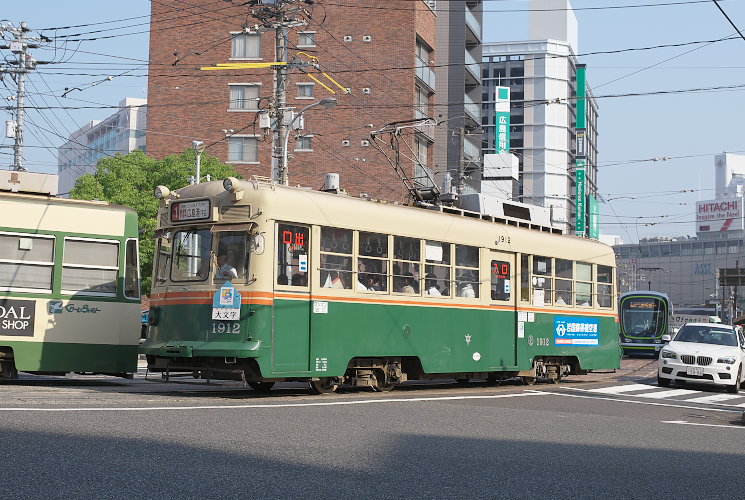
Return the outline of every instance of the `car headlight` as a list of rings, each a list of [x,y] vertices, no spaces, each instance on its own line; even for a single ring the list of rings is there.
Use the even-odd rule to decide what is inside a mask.
[[[718,363],[730,364],[734,364],[736,362],[736,358],[733,356],[725,356],[727,357],[722,357],[717,360]]]
[[[662,358],[676,359],[677,357],[676,353],[672,351],[666,350],[662,349],[664,350],[659,351]]]

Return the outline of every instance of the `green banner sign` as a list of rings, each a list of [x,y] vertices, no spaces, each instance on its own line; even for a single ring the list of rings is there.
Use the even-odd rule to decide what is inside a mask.
[[[599,239],[600,227],[600,215],[599,211],[600,209],[599,204],[595,196],[590,195],[588,198],[589,200],[588,206],[590,218],[589,229],[589,237],[595,239]]]
[[[585,160],[576,159],[576,188],[575,192],[576,196],[575,234],[581,236],[585,236],[586,230],[586,193]]]
[[[586,118],[587,116],[586,69],[585,65],[578,65],[576,71],[576,129],[584,129],[587,127]]]
[[[495,119],[496,129],[495,151],[497,154],[508,153],[510,149],[510,87],[496,87],[495,106],[496,115]]]

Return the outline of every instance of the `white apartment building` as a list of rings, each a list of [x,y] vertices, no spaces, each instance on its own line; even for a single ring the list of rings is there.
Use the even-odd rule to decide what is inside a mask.
[[[113,156],[119,153],[126,154],[136,149],[145,150],[146,128],[146,99],[128,97],[121,101],[117,112],[102,121],[94,120],[72,133],[66,143],[58,149],[58,160],[59,192],[61,196],[67,196],[74,186],[77,179],[86,174],[95,172],[98,160],[104,157]]]

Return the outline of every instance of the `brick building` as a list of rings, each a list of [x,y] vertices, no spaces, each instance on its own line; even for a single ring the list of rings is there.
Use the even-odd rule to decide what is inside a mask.
[[[434,2],[363,0],[320,0],[306,7],[308,24],[289,30],[289,60],[301,52],[317,57],[323,70],[352,92],[333,95],[298,69],[289,71],[287,105],[298,109],[325,97],[337,97],[339,105],[328,110],[320,106],[304,114],[305,128],[290,137],[289,183],[319,188],[326,172],[339,172],[342,186],[354,195],[364,191],[375,198],[399,201],[407,197],[402,184],[385,158],[369,144],[369,133],[389,123],[431,115],[434,102],[435,24]],[[214,0],[193,0],[188,4],[175,0],[152,2],[148,107],[147,154],[157,158],[185,151],[195,139],[206,143],[208,152],[233,165],[244,175],[272,175],[272,133],[259,128],[258,109],[266,109],[274,93],[274,75],[271,69],[200,71],[201,67],[236,61],[267,62],[275,60],[275,32],[256,30],[257,20],[250,15],[251,8]],[[432,168],[433,132],[425,129],[406,137],[413,151],[401,150],[409,156],[416,154]],[[313,75],[333,87],[320,73],[309,69]],[[412,173],[415,164],[408,160]]]

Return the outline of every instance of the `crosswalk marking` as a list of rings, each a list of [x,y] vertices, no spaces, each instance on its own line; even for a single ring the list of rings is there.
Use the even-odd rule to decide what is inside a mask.
[[[589,390],[589,392],[596,392],[606,394],[619,394],[628,392],[654,389],[656,387],[645,384],[632,383],[632,384],[594,389]]]
[[[700,394],[700,391],[696,391],[685,389],[674,389],[670,390],[658,391],[657,392],[641,394],[636,396],[640,397],[655,399],[661,399],[686,395]]]
[[[674,400],[687,403],[712,404],[734,408],[745,408],[745,402],[741,402],[745,397],[745,393],[741,394],[708,393],[704,390],[700,390],[669,388],[665,388],[650,384],[632,383],[614,386],[610,386],[593,389],[574,389],[584,392],[608,395],[611,396],[623,396],[637,398],[664,400]]]
[[[706,403],[721,402],[734,399],[739,399],[744,397],[740,395],[726,394],[716,394],[695,398],[685,400],[691,402],[702,403]],[[745,406],[745,402],[743,405],[736,405],[739,406]]]

